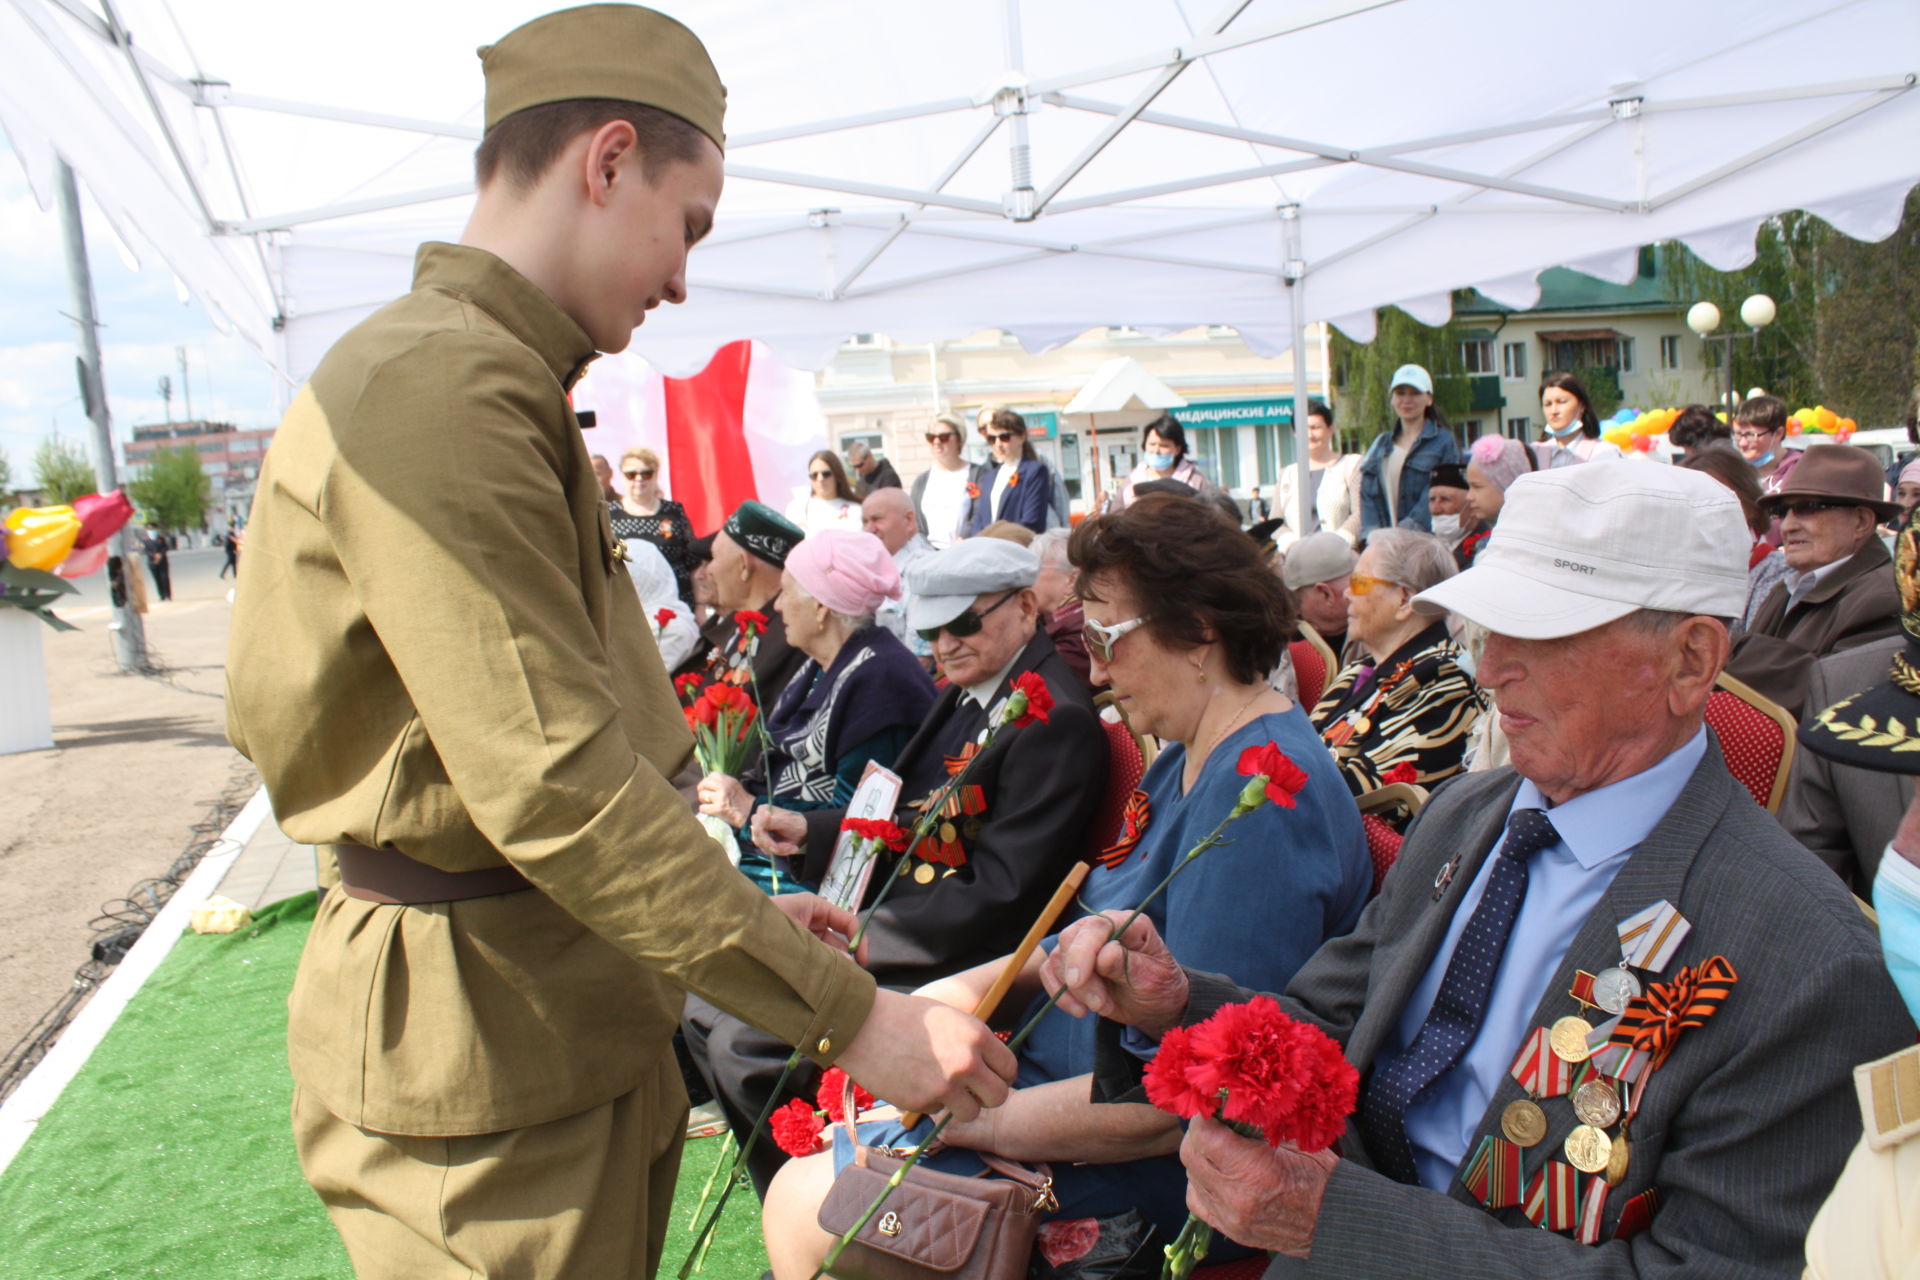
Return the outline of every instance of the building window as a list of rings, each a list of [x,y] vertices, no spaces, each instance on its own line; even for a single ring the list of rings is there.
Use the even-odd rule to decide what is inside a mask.
[[[1187,429],[1195,463],[1222,489],[1238,488],[1240,481],[1238,426]]]
[[[1276,484],[1278,480],[1280,449],[1279,433],[1285,428],[1272,425],[1259,425],[1254,427],[1257,477],[1259,485],[1268,486]]]
[[[1681,358],[1680,349],[1681,339],[1680,335],[1665,335],[1660,338],[1660,367],[1664,370],[1678,370],[1681,366]]]
[[[1469,375],[1484,375],[1493,373],[1494,344],[1491,339],[1464,340],[1460,345],[1464,372]]]
[[[1502,373],[1506,379],[1524,379],[1528,376],[1527,369],[1527,344],[1523,342],[1510,342],[1503,344],[1502,352],[1503,366]]]
[[[1619,352],[1618,357],[1618,371],[1629,374],[1634,368],[1634,339],[1630,337],[1620,337],[1618,341]]]
[[[1530,433],[1530,417],[1514,417],[1506,419],[1506,434],[1510,437],[1515,439],[1526,440]]]
[[[1624,371],[1631,366],[1631,341],[1615,333],[1602,336],[1551,339],[1549,346],[1552,370],[1571,371],[1583,368],[1605,368]],[[1623,360],[1629,363],[1623,367]]]

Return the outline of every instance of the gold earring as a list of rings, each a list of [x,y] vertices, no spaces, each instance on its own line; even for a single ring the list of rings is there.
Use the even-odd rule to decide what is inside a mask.
[[[1196,679],[1197,683],[1205,684],[1207,678],[1203,666],[1197,666],[1195,669]]]

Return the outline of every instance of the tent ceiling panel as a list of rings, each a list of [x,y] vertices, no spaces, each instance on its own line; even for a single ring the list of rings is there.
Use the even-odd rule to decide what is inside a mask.
[[[1621,0],[1600,10],[1481,0],[1468,20],[1447,0],[960,0],[936,6],[826,0],[801,8],[759,0],[660,0],[700,30],[729,84],[730,178],[713,237],[690,258],[691,302],[651,319],[634,346],[672,372],[692,372],[724,341],[757,336],[799,364],[824,362],[844,334],[879,330],[915,342],[1001,327],[1037,350],[1108,322],[1155,330],[1230,323],[1267,353],[1294,341],[1286,277],[1295,258],[1307,316],[1370,335],[1372,307],[1398,301],[1425,319],[1445,319],[1451,289],[1472,285],[1517,306],[1537,295],[1536,272],[1562,263],[1620,278],[1641,243],[1679,237],[1719,267],[1749,261],[1757,223],[1784,208],[1810,207],[1851,234],[1888,235],[1920,170],[1920,7],[1907,0]],[[474,0],[453,9],[405,0],[339,0],[299,24],[265,23],[235,0],[114,0],[135,54],[116,41],[99,0],[0,0],[0,120],[43,197],[54,151],[69,158],[110,218],[144,238],[201,299],[297,381],[348,323],[405,287],[416,242],[457,236],[467,210],[481,90],[472,50],[549,6],[532,0]],[[1032,190],[1013,191],[1023,134]]]

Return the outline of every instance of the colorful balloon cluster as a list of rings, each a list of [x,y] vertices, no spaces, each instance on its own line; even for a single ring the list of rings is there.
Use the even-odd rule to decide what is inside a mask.
[[[1656,438],[1664,435],[1679,415],[1680,410],[1676,408],[1642,411],[1629,408],[1623,408],[1602,424],[1602,439],[1626,452],[1648,453],[1654,450]]]
[[[1857,424],[1853,419],[1840,417],[1822,404],[1812,408],[1801,408],[1788,418],[1787,431],[1788,436],[1810,435],[1830,435],[1843,444],[1856,432]]]
[[[105,495],[91,494],[76,498],[72,504],[14,509],[4,519],[6,560],[17,568],[53,572],[64,578],[82,577],[97,571],[104,564],[108,553],[108,539],[130,520],[134,508],[124,494],[117,489]]]

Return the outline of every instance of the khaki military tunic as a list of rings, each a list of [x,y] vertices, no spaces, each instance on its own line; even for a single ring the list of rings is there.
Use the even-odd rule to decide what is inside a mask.
[[[317,918],[291,995],[290,1060],[299,1087],[349,1124],[390,1134],[489,1134],[573,1115],[633,1090],[667,1055],[686,989],[828,1062],[851,1040],[873,1002],[872,978],[810,937],[735,871],[666,781],[689,758],[691,739],[616,545],[567,392],[594,354],[586,333],[534,285],[488,252],[432,243],[420,249],[413,291],[354,328],[328,353],[285,417],[261,472],[236,599],[228,673],[229,737],[260,768],[281,826],[297,841],[387,847],[448,872],[512,863],[538,890],[445,904],[389,907],[330,893]]]
[[[1806,1276],[1818,1280],[1920,1280],[1920,1045],[1857,1068],[1854,1075],[1863,1111],[1864,1135],[1808,1231]]]

